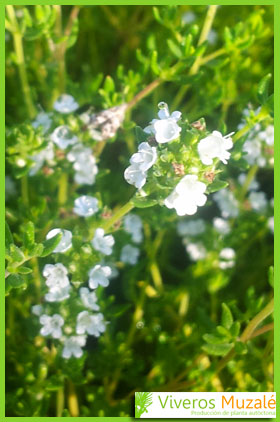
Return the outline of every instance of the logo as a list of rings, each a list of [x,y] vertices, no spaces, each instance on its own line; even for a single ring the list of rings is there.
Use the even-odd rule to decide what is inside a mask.
[[[143,413],[148,413],[147,407],[148,408],[153,402],[152,397],[152,393],[146,392],[136,392],[135,395],[135,418],[139,418],[141,417]]]

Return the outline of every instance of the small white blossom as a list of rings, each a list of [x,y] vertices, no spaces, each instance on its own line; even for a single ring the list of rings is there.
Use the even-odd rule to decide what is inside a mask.
[[[40,329],[40,334],[44,336],[50,335],[54,338],[58,339],[62,336],[62,332],[61,328],[64,324],[64,319],[58,314],[54,314],[53,316],[49,316],[44,314],[40,316],[40,324],[44,326]]]
[[[135,164],[131,165],[125,170],[124,175],[125,180],[130,184],[134,185],[137,189],[140,189],[145,185],[147,177],[147,173],[144,171],[140,170],[139,165]]]
[[[268,226],[271,232],[274,233],[274,216],[270,216],[272,217],[269,217],[268,222]]]
[[[98,172],[98,168],[96,164],[96,160],[94,156],[90,154],[86,159],[78,161],[75,162],[73,168],[74,166],[75,173],[74,178],[75,182],[82,185],[83,184],[92,185],[95,183],[95,179]]]
[[[234,196],[232,192],[227,189],[221,189],[220,191],[216,192],[213,196],[214,199],[217,203],[220,209],[222,216],[222,217],[226,218],[233,217],[237,217],[239,213],[238,202]]]
[[[253,210],[254,210],[257,212],[261,212],[265,210],[267,206],[267,201],[266,196],[264,192],[250,192],[249,196],[248,198]]]
[[[184,220],[180,220],[177,225],[177,231],[180,236],[184,236],[188,235],[191,236],[195,236],[204,232],[206,228],[205,222],[201,219],[197,219],[197,220],[186,221]]]
[[[85,307],[95,311],[97,311],[101,308],[97,305],[97,297],[94,291],[91,292],[88,288],[84,287],[81,287],[79,291],[81,299]]]
[[[231,149],[233,147],[233,143],[231,137],[232,133],[224,137],[221,133],[217,131],[213,131],[213,133],[202,139],[198,144],[198,152],[201,160],[204,165],[209,165],[213,164],[213,158],[218,158],[225,164],[227,164],[227,160],[230,158],[230,154],[227,150]]]
[[[120,260],[125,263],[132,265],[134,265],[137,263],[139,256],[140,252],[139,249],[129,244],[127,244],[122,248],[121,253]]]
[[[79,358],[83,355],[82,347],[84,347],[86,343],[86,336],[82,335],[78,335],[80,336],[72,336],[68,338],[66,338],[64,342],[64,346],[62,354],[63,358],[68,359],[72,356],[77,357],[75,358]]]
[[[254,178],[254,181],[253,179],[248,187],[248,190],[253,191],[259,189],[259,184]],[[241,173],[238,177],[238,181],[240,185],[243,185],[245,182],[247,178],[247,175],[245,173]]]
[[[59,112],[65,114],[70,113],[76,110],[79,106],[78,104],[72,96],[67,94],[63,94],[55,101],[54,105],[54,109]]]
[[[243,150],[246,154],[245,153],[244,158],[250,165],[257,164],[261,167],[264,167],[266,163],[266,159],[262,156],[262,149],[261,140],[256,138],[252,139],[247,139],[243,146]]]
[[[70,151],[67,155],[67,159],[71,162],[77,162],[75,161],[81,162],[85,162],[88,156],[91,155],[92,151],[91,148],[87,147],[85,147],[82,143],[78,143],[73,146]]]
[[[141,243],[143,239],[143,224],[141,219],[138,215],[130,213],[131,214],[127,214],[124,218],[124,230],[131,235],[133,242],[137,243]]]
[[[115,242],[114,237],[111,235],[106,235],[105,237],[105,231],[101,228],[97,228],[95,232],[94,236],[91,242],[95,250],[99,251],[105,255],[111,255],[112,253],[112,248]]]
[[[80,216],[87,217],[91,216],[97,212],[98,210],[98,200],[94,197],[84,195],[76,199],[75,198],[74,205],[74,210],[73,208],[74,213]]]
[[[154,119],[149,123],[151,124],[144,129],[145,133],[154,134],[155,138],[158,143],[166,143],[178,138],[180,136],[181,128],[176,122],[181,118],[181,112],[175,111],[170,115],[168,107],[165,103],[160,103],[159,105],[161,109],[159,110],[158,115],[159,119]]]
[[[208,31],[207,41],[208,41],[210,45],[214,45],[217,41],[218,35],[216,31],[212,29],[210,29],[209,33]]]
[[[273,146],[274,144],[274,126],[272,125],[268,125],[265,130],[260,132],[258,135],[258,136],[260,139],[265,141],[268,146]]]
[[[43,271],[43,275],[46,279],[46,285],[50,288],[55,288],[53,287],[61,288],[69,285],[68,272],[66,268],[63,264],[59,263],[55,264],[46,264],[44,267]]]
[[[166,207],[171,209],[174,208],[179,216],[188,215],[192,215],[196,213],[198,206],[203,206],[206,202],[207,198],[204,193],[206,190],[206,185],[198,180],[198,177],[195,175],[187,175],[182,178],[173,191],[165,200],[164,203]]]
[[[221,234],[225,235],[229,233],[230,233],[231,229],[230,225],[228,221],[219,217],[217,217],[213,219],[213,225],[216,230]]]
[[[91,269],[90,270],[88,274],[89,276],[89,287],[93,289],[95,289],[100,285],[106,288],[109,284],[109,279],[111,275],[112,271],[110,267],[108,266],[103,266],[99,264],[97,264]]]
[[[62,237],[59,243],[53,251],[53,253],[61,253],[65,252],[72,247],[72,234],[70,231],[63,229],[55,228],[57,229],[53,229],[46,235],[46,239],[50,239],[55,236],[59,233],[62,233]]]
[[[52,133],[50,137],[51,139],[59,148],[64,149],[68,148],[71,144],[72,145],[76,144],[78,140],[77,136],[73,135],[67,125],[63,125],[58,127],[52,132]]]
[[[37,129],[35,128],[41,127],[43,128],[43,132],[44,134],[50,129],[52,122],[52,121],[49,114],[42,111],[43,112],[38,113],[35,120],[32,123],[33,128]]]
[[[32,308],[31,309],[33,314],[37,316],[40,316],[41,315],[43,311],[43,306],[39,304],[37,305],[32,306]]]
[[[60,302],[65,300],[69,298],[70,296],[70,292],[72,288],[71,288],[70,284],[64,287],[54,287],[50,288],[49,292],[45,294],[45,300],[48,302]]]
[[[207,254],[207,252],[203,244],[199,243],[189,243],[186,245],[186,249],[192,261],[197,261],[206,258]]]
[[[157,159],[157,152],[155,147],[151,147],[148,142],[142,142],[138,147],[138,152],[132,155],[130,162],[133,165],[137,165],[139,169],[140,170],[145,172],[146,171],[153,166]]]
[[[29,157],[34,163],[29,172],[29,175],[32,176],[36,174],[41,168],[43,165],[45,161],[50,161],[54,159],[54,154],[53,143],[51,142],[50,141],[46,148],[42,150],[37,154],[33,155]]]
[[[226,269],[234,267],[235,263],[235,259],[236,255],[235,251],[231,248],[226,248],[222,249],[219,255],[219,259],[220,257],[221,261],[219,261],[219,268],[224,269]]]
[[[101,333],[105,332],[106,327],[105,324],[103,315],[100,313],[93,315],[91,314],[87,311],[83,311],[78,314],[77,318],[77,322],[76,329],[77,334],[83,334],[87,333],[90,335],[94,335],[95,337],[99,337]]]
[[[191,12],[193,11],[187,11],[189,12],[185,12],[182,16],[182,23],[184,24],[188,24],[193,22],[194,20],[195,22],[196,17],[195,13]]]

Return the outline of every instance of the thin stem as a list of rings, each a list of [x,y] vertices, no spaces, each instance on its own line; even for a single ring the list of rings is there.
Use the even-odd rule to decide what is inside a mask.
[[[240,202],[242,203],[251,184],[254,179],[259,168],[258,165],[254,164],[250,169],[248,173],[245,181],[241,189],[240,194]]]
[[[164,81],[159,78],[155,80],[148,85],[133,98],[128,104],[127,110],[128,110],[133,107],[140,101],[145,97],[148,95]]]
[[[76,392],[75,387],[73,383],[69,378],[68,380],[68,405],[69,411],[72,417],[78,417],[79,415],[79,407],[78,398]]]
[[[63,172],[60,177],[58,184],[58,202],[60,206],[63,205],[64,205],[67,200],[68,194],[68,174],[64,172]]]
[[[274,309],[274,299],[270,299],[272,300],[266,305],[264,309],[257,314],[249,323],[241,335],[239,340],[244,343],[251,339],[251,338],[256,337],[256,332],[255,331],[258,325],[272,313]],[[219,363],[217,367],[216,373],[220,372],[226,365],[235,355],[235,350],[233,349],[229,351],[229,352]],[[259,335],[266,331],[264,331],[259,330]]]
[[[252,339],[253,338],[263,334],[274,329],[274,324],[273,322],[269,324],[268,324],[257,330],[252,334],[250,338]]]
[[[61,417],[63,412],[65,399],[64,394],[64,387],[62,387],[57,391],[56,402],[56,415],[57,417]]]
[[[116,223],[120,220],[135,207],[132,201],[130,200],[122,207],[108,220],[102,225],[102,227],[106,233],[115,223]]]
[[[201,57],[201,61],[200,65],[205,64],[214,59],[222,55],[227,53],[226,49],[225,48],[221,48],[210,54],[202,58]]]
[[[17,60],[17,67],[18,65],[20,79],[25,102],[30,119],[34,118],[36,114],[36,109],[33,103],[30,86],[29,86],[26,69],[22,38],[13,6],[11,5],[6,5],[7,12],[14,30],[12,31],[13,36],[13,40],[15,52]]]
[[[29,207],[29,201],[28,184],[28,180],[27,176],[23,176],[21,179],[21,194],[23,202],[26,207]]]
[[[33,257],[32,259],[31,257],[31,262],[33,270],[33,276],[37,293],[37,300],[40,301],[41,293],[41,282],[39,266],[37,257]]]
[[[63,42],[59,42],[61,43],[57,44],[55,55],[58,63],[58,88],[59,94],[61,94],[65,92],[65,74],[66,70],[65,59],[63,51]],[[54,7],[57,13],[56,28],[56,34],[59,38],[63,36],[62,31],[62,17],[61,6],[59,5],[55,5],[52,7]]]
[[[216,13],[218,6],[216,5],[210,5],[208,9],[207,13],[202,30],[200,36],[198,43],[198,46],[202,44],[205,40],[207,40],[209,32],[210,32]]]

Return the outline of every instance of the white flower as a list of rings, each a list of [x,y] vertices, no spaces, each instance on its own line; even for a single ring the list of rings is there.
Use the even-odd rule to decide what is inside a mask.
[[[143,239],[143,224],[141,219],[138,215],[130,213],[131,214],[127,214],[124,218],[124,230],[131,235],[133,242],[137,243],[141,243]]]
[[[99,337],[101,333],[105,332],[106,327],[105,324],[103,315],[100,313],[93,315],[91,314],[87,311],[83,311],[78,314],[77,318],[77,322],[76,329],[77,334],[83,334],[87,333],[90,335],[94,335],[95,337]]]
[[[253,179],[248,187],[248,190],[252,190],[251,191],[259,189],[259,183],[254,179]],[[238,181],[240,185],[243,185],[245,182],[247,178],[247,175],[245,173],[241,173],[238,177]]]
[[[31,309],[33,314],[39,316],[41,315],[43,311],[43,306],[39,304],[37,305],[32,306],[32,308]]]
[[[74,166],[75,174],[74,179],[76,183],[81,184],[86,184],[90,185],[94,184],[96,176],[98,172],[98,167],[97,167],[95,158],[92,154],[82,158],[80,156],[79,160],[75,161]]]
[[[69,359],[72,355],[77,358],[81,357],[83,353],[82,348],[86,343],[86,336],[81,335],[79,336],[72,336],[68,338],[65,339],[64,343],[64,347],[62,352],[62,356],[66,359]]]
[[[94,197],[84,195],[76,199],[75,198],[74,205],[74,210],[73,208],[74,213],[80,216],[87,217],[91,216],[97,212],[98,210],[98,200]]]
[[[216,31],[212,29],[208,32],[207,41],[208,41],[210,45],[214,45],[216,43],[218,36]]]
[[[272,217],[269,217],[268,222],[268,226],[271,232],[274,233],[274,216],[270,216]]]
[[[262,151],[261,140],[260,140],[255,137],[254,139],[247,139],[243,146],[243,151],[247,154],[243,156],[245,157],[244,158],[248,163],[248,164],[252,165],[256,163],[257,164],[261,167],[264,167],[266,163],[266,159],[262,156]]]
[[[272,125],[268,125],[265,130],[260,132],[258,135],[258,136],[260,139],[265,141],[267,145],[272,146],[274,145],[274,126]]]
[[[186,249],[192,261],[197,261],[206,258],[207,254],[207,252],[203,244],[199,243],[189,243],[186,245]]]
[[[77,161],[81,162],[85,162],[88,156],[91,155],[92,151],[91,148],[87,147],[85,147],[82,143],[78,143],[73,146],[70,151],[67,155],[67,159],[71,162],[75,162]]]
[[[140,189],[145,185],[147,177],[147,173],[141,170],[140,171],[139,165],[135,164],[131,165],[125,170],[124,175],[125,180],[130,184],[134,185],[137,189]]]
[[[54,314],[53,316],[49,316],[45,314],[44,314],[40,316],[40,324],[44,326],[40,329],[40,334],[44,336],[50,335],[54,338],[58,339],[62,336],[62,332],[61,328],[64,324],[64,319],[58,314]]]
[[[88,274],[89,276],[89,287],[93,289],[95,289],[100,285],[106,288],[109,284],[109,279],[112,272],[111,268],[108,266],[103,266],[99,264],[97,264],[91,269],[90,270]]]
[[[253,210],[258,211],[256,212],[261,212],[265,210],[267,206],[267,201],[266,196],[264,192],[250,192],[249,196],[248,198]]]
[[[220,191],[216,192],[213,196],[214,200],[217,202],[219,207],[221,211],[222,217],[226,218],[233,217],[237,217],[239,213],[238,202],[234,196],[232,192],[227,189],[221,189]]]
[[[71,95],[66,94],[62,94],[55,102],[54,105],[54,109],[59,112],[62,113],[70,113],[76,110],[79,106],[78,104]]]
[[[184,24],[188,24],[193,22],[194,20],[195,22],[196,17],[195,13],[191,12],[193,11],[187,11],[189,12],[185,12],[182,16],[182,23]]]
[[[32,126],[36,129],[36,128],[41,127],[43,128],[43,132],[44,134],[50,129],[52,122],[52,121],[49,116],[49,114],[44,112],[40,112],[36,117],[36,119],[32,122]]]
[[[69,298],[70,296],[71,287],[70,284],[64,287],[54,287],[50,288],[49,292],[45,295],[45,300],[48,302],[60,302]]]
[[[62,233],[62,237],[59,243],[53,251],[53,253],[61,253],[65,252],[72,247],[72,234],[70,231],[63,229],[61,229],[57,228],[52,230],[46,235],[46,239],[50,239],[55,236],[59,233]]]
[[[76,144],[78,140],[77,136],[73,135],[67,125],[63,125],[58,127],[52,132],[52,133],[50,137],[53,142],[61,149],[65,149],[71,145],[72,145]]]
[[[221,234],[225,235],[229,233],[230,233],[231,230],[230,225],[228,221],[219,217],[217,217],[213,219],[213,225],[216,230]]]
[[[97,228],[95,232],[94,236],[91,242],[95,250],[99,251],[105,255],[111,255],[112,253],[112,248],[115,242],[115,241],[112,235],[109,235],[105,236],[105,231],[101,228]]]
[[[222,269],[226,269],[234,267],[235,263],[235,259],[236,255],[235,251],[231,248],[226,248],[222,249],[219,255],[219,259],[220,257],[221,261],[219,261],[219,267]]]
[[[54,151],[52,142],[49,142],[49,143],[46,148],[40,151],[39,153],[29,157],[36,164],[32,166],[29,172],[30,176],[34,175],[40,170],[43,165],[45,161],[49,161],[53,160],[54,156]]]
[[[213,158],[218,158],[225,164],[227,164],[227,160],[230,158],[230,154],[227,150],[233,148],[233,143],[231,137],[232,133],[224,137],[221,133],[217,131],[213,131],[213,133],[202,139],[198,144],[198,152],[201,160],[203,164],[208,165],[213,164]]]
[[[164,203],[168,209],[174,208],[179,216],[188,215],[192,215],[196,213],[198,206],[203,206],[206,202],[207,198],[204,193],[206,189],[206,185],[198,180],[198,177],[195,175],[187,175],[182,178],[173,191],[165,200]]]
[[[181,129],[176,122],[181,118],[181,112],[175,111],[170,115],[168,107],[165,103],[159,103],[160,109],[158,113],[159,119],[154,119],[149,123],[151,124],[144,129],[145,133],[154,134],[155,138],[158,143],[166,143],[178,138],[180,135]]]
[[[46,279],[46,285],[51,288],[56,287],[61,288],[69,285],[68,272],[66,268],[63,264],[59,263],[53,265],[51,264],[46,264],[44,267],[43,271],[43,275]]]
[[[142,142],[138,147],[138,152],[132,155],[130,162],[133,165],[137,165],[139,169],[140,170],[144,172],[151,168],[156,161],[157,159],[157,152],[155,147],[151,147],[147,142]]]
[[[91,292],[88,288],[84,287],[81,287],[79,291],[81,299],[85,307],[86,307],[95,311],[97,311],[101,308],[97,305],[97,297],[94,291]]]
[[[206,227],[205,223],[202,219],[199,219],[195,220],[188,221],[182,220],[180,220],[177,225],[177,231],[180,236],[187,236],[185,235],[195,236],[204,232]]]
[[[127,244],[122,248],[121,253],[120,260],[125,263],[132,265],[134,265],[137,263],[139,256],[140,252],[139,249],[129,244]]]

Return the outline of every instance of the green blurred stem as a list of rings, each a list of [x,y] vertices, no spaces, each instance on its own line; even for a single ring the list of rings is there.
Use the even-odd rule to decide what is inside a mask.
[[[40,302],[41,296],[41,282],[39,266],[37,257],[33,257],[32,259],[31,257],[31,262],[33,270],[33,275],[35,283],[35,285],[37,293],[37,298],[38,302]]]
[[[61,417],[63,412],[65,399],[64,394],[64,388],[62,387],[57,391],[56,402],[56,415],[57,417]]]
[[[30,119],[34,118],[36,114],[36,109],[33,103],[30,86],[29,86],[26,69],[25,62],[23,46],[22,37],[13,6],[8,4],[6,7],[7,11],[13,30],[12,32],[17,64],[19,71],[20,80],[22,88],[25,104],[26,102],[27,111]]]
[[[27,207],[29,206],[29,201],[28,184],[28,179],[26,175],[21,178],[21,194],[24,205]]]
[[[254,164],[250,169],[248,173],[245,181],[240,191],[240,202],[242,203],[245,197],[250,185],[254,179],[259,168],[258,165]]]
[[[244,127],[234,134],[232,138],[233,142],[235,142],[238,140],[248,132],[253,127],[258,123],[262,121],[268,117],[269,116],[269,112],[265,106],[262,106],[261,110],[260,111],[255,117],[254,123],[247,123]]]
[[[207,38],[212,26],[218,6],[216,5],[211,5],[208,9],[198,42],[199,47]],[[190,69],[189,75],[195,75],[198,71],[201,65],[206,63],[209,60],[211,60],[219,55],[225,53],[224,52],[217,55],[213,54],[208,56],[208,60],[202,58],[202,56],[197,57],[197,58]],[[191,85],[184,85],[178,92],[174,100],[171,108],[175,110],[181,102],[184,97],[190,86]]]
[[[75,387],[73,383],[69,378],[68,380],[68,405],[69,411],[72,417],[78,417],[79,415],[79,407],[78,398],[76,392]]]
[[[60,177],[58,184],[58,202],[60,206],[64,205],[67,200],[68,192],[68,174],[65,172],[63,172]]]
[[[152,82],[148,85],[133,98],[128,104],[127,110],[128,110],[133,107],[140,101],[148,95],[162,83],[164,81],[159,78],[158,78]]]
[[[239,341],[243,342],[244,343],[251,339],[251,338],[256,337],[256,329],[260,323],[273,313],[274,309],[274,297],[249,323],[243,332],[239,339]],[[226,365],[235,355],[235,351],[233,348],[219,363],[217,367],[216,373],[221,371]],[[266,331],[260,329],[259,331],[259,335]]]
[[[112,226],[120,220],[135,207],[132,201],[130,200],[122,207],[108,220],[102,225],[102,229],[103,228],[105,232],[109,230]]]

